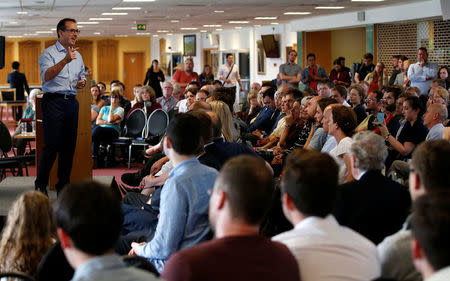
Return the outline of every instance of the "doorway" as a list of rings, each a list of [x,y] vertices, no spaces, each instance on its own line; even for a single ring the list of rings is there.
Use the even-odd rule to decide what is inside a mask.
[[[143,52],[132,52],[128,53],[124,53],[124,71],[123,75],[124,79],[124,83],[126,86],[125,95],[130,101],[134,99],[134,95],[132,89],[135,84],[142,84],[144,80],[145,76],[145,72],[144,61],[145,57]]]

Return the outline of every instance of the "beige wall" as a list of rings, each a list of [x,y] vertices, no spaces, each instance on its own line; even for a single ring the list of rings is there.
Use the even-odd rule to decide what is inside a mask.
[[[366,48],[365,27],[359,27],[361,28],[356,28],[336,30],[331,31],[331,59],[332,59],[331,63],[340,56],[346,57],[346,66],[351,68],[353,62],[360,62],[362,58],[365,53]]]
[[[97,67],[97,41],[107,39],[116,40],[119,42],[118,47],[119,51],[118,60],[118,79],[123,81],[123,74],[124,70],[123,61],[123,52],[144,52],[145,56],[145,68],[149,68],[151,65],[152,56],[151,58],[151,37],[127,37],[123,38],[109,37],[80,37],[79,39],[85,40],[89,40],[93,41],[93,65],[89,67],[91,67],[93,71],[93,77],[97,82],[97,75],[99,70]],[[45,38],[18,38],[6,39],[7,42],[13,42],[13,61],[16,60],[20,62],[19,53],[19,42],[28,40],[39,41],[41,42],[41,50],[45,50],[45,42],[49,40],[54,40],[54,37],[47,37]],[[105,83],[109,84],[109,81],[104,81]]]

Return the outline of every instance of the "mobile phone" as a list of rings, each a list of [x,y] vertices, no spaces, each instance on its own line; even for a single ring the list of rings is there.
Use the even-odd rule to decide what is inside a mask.
[[[377,121],[382,124],[384,124],[384,113],[379,112],[378,114],[377,112]]]

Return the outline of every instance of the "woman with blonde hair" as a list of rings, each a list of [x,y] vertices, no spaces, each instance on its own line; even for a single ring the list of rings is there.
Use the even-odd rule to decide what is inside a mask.
[[[369,88],[368,92],[379,90],[384,86],[390,85],[388,83],[388,75],[386,75],[385,71],[385,67],[383,63],[382,62],[378,62],[373,72],[369,73],[364,80],[368,82],[369,84]]]
[[[56,235],[56,231],[52,219],[52,209],[50,199],[39,191],[29,191],[23,193],[13,204],[8,214],[6,223],[2,233],[2,237],[0,241],[0,272],[15,271],[25,273],[30,275],[34,275],[42,258],[55,241]]]
[[[261,109],[262,108],[257,99],[258,99],[258,92],[254,90],[253,90],[248,93],[247,100],[250,106],[247,112],[246,113],[246,124],[249,125],[250,125],[250,121],[258,115]]]
[[[126,116],[127,119],[131,113],[132,112],[136,109],[143,109],[146,113],[148,118],[154,110],[155,110],[162,107],[161,106],[156,100],[156,96],[155,92],[153,88],[149,86],[144,86],[142,87],[141,87],[139,92],[137,96],[136,97],[137,102],[135,104],[128,112]]]
[[[234,124],[232,115],[228,105],[223,102],[218,100],[215,100],[210,103],[212,110],[218,117],[222,124],[222,133],[225,139],[225,141],[232,142],[236,141],[238,136],[236,129],[234,128]]]

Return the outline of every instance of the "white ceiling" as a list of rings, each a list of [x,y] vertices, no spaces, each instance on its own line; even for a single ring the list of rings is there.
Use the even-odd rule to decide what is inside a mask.
[[[212,0],[157,0],[153,2],[140,3],[123,0],[0,0],[0,35],[6,36],[41,37],[55,37],[55,28],[58,21],[65,17],[75,18],[79,22],[90,22],[89,18],[109,17],[114,19],[109,21],[99,21],[98,25],[79,24],[82,36],[114,36],[121,35],[136,36],[138,32],[142,35],[172,33],[190,33],[205,30],[209,32],[216,30],[217,28],[228,29],[251,27],[255,25],[269,25],[273,23],[286,23],[296,19],[321,15],[354,11],[360,11],[381,6],[420,1],[421,0],[386,0],[382,2],[353,2],[349,0]],[[346,8],[338,10],[322,10],[314,9],[319,6],[342,6]],[[136,31],[136,23],[147,23],[147,31]],[[104,12],[126,12],[128,15],[101,16]],[[141,7],[141,10],[113,10],[114,7]],[[310,12],[310,15],[284,15],[285,12]],[[273,16],[278,18],[271,20],[255,20],[259,16]],[[232,24],[228,21],[249,21],[249,23],[241,24]],[[220,27],[206,27],[202,25],[223,25]],[[185,28],[198,28],[195,30],[181,30]],[[225,11],[217,14],[213,11]],[[26,14],[18,14],[18,12],[26,12]],[[36,32],[51,32],[51,33],[36,33]]]

